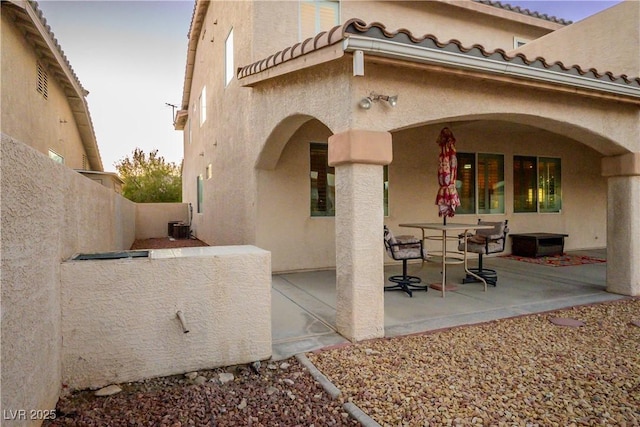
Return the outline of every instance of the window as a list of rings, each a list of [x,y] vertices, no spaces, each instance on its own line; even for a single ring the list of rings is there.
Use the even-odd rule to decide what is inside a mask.
[[[310,148],[310,210],[311,216],[335,216],[335,168],[328,166],[328,145],[319,143],[311,143]],[[389,185],[388,172],[388,167],[384,165],[383,178],[383,195],[384,215],[388,217],[388,189]]]
[[[326,31],[339,24],[339,1],[315,0],[300,0],[300,36],[302,40],[312,37],[323,31]]]
[[[203,209],[203,177],[204,176],[200,175],[197,178],[197,213],[202,213]]]
[[[478,214],[491,214],[504,213],[504,156],[495,154],[478,154],[477,176],[478,192]]]
[[[513,168],[514,206],[514,212],[518,213],[529,212],[536,212],[537,199],[536,184],[537,177],[536,166],[536,157],[514,156]]]
[[[456,186],[461,204],[456,210],[456,213],[463,214],[474,214],[476,202],[475,191],[476,186],[475,181],[475,173],[476,168],[475,161],[475,154],[471,153],[457,153],[457,162],[458,166]]]
[[[225,87],[230,83],[234,76],[234,51],[233,32],[233,28],[232,28],[225,42]]]
[[[514,37],[513,42],[513,48],[516,49],[524,45],[530,41],[530,40],[517,37]]]
[[[64,164],[64,157],[60,155],[54,151],[49,149],[48,152],[49,158],[60,164]]]
[[[38,93],[42,95],[44,99],[48,99],[48,75],[44,67],[39,63],[37,63],[37,83],[36,88]]]
[[[335,168],[328,166],[328,146],[325,144],[312,143],[310,147],[310,167],[311,203],[310,208],[311,216],[335,216]]]
[[[504,156],[499,154],[471,153],[457,153],[458,166],[456,186],[461,204],[455,211],[460,214],[493,214],[504,213]]]
[[[206,96],[206,86],[204,86],[202,90],[199,98],[200,112],[200,126],[202,126],[206,120],[207,111]]]
[[[538,182],[539,212],[561,212],[561,162],[559,158],[546,158],[540,157],[538,160]]]
[[[520,213],[527,212],[561,212],[561,160],[557,158],[514,156],[514,212]]]
[[[206,168],[206,177],[207,179],[211,179],[212,177],[212,164],[208,164]]]

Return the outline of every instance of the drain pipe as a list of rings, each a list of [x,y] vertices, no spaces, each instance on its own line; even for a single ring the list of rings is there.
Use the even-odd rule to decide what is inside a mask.
[[[185,333],[185,334],[189,332],[184,315],[182,312],[183,311],[177,311],[176,315],[180,322],[182,327],[183,333]]]

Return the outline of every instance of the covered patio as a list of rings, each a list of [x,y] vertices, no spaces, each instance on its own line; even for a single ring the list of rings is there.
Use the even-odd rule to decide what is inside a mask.
[[[492,257],[485,260],[488,265],[499,271],[498,287],[489,287],[485,294],[482,284],[460,284],[464,274],[462,266],[454,266],[447,269],[448,283],[458,284],[458,290],[448,292],[444,300],[438,290],[431,289],[427,292],[415,292],[412,299],[403,292],[385,292],[384,297],[384,323],[385,337],[398,336],[552,310],[574,306],[621,299],[626,296],[606,292],[606,262],[557,267],[520,261],[505,257]],[[274,274],[272,285],[272,321],[273,359],[280,360],[298,353],[316,350],[324,347],[349,343],[347,339],[338,334],[336,324],[336,277],[335,270]],[[434,283],[440,279],[440,269],[438,263],[410,264],[409,272],[422,278],[424,283]],[[572,255],[606,259],[606,249],[568,252]],[[400,263],[385,267],[385,278],[400,271]]]

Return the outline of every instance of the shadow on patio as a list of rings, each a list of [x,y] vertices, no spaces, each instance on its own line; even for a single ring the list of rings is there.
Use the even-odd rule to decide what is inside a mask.
[[[447,268],[448,283],[457,284],[457,291],[447,291],[446,298],[442,298],[440,291],[431,288],[428,292],[414,291],[413,298],[400,291],[385,292],[385,336],[391,337],[527,314],[586,304],[620,299],[622,296],[606,292],[606,263],[600,263],[558,267],[534,264],[501,257],[486,258],[486,267],[497,269],[499,278],[497,287],[489,287],[485,294],[482,284],[460,284],[464,274],[463,266],[451,266]],[[272,321],[273,359],[280,360],[299,353],[348,342],[336,332],[335,320],[336,314],[335,270],[274,275],[272,285]],[[421,277],[426,284],[440,281],[440,267],[436,262],[409,265],[409,273]],[[599,250],[574,251],[569,254],[606,258],[606,249]],[[401,264],[385,267],[385,277],[401,272]]]

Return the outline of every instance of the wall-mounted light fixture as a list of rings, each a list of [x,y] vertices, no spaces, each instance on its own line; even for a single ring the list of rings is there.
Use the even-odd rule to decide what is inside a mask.
[[[369,96],[362,99],[359,103],[360,108],[367,110],[371,108],[373,101],[377,101],[382,100],[387,101],[391,107],[396,107],[398,99],[398,95],[393,95],[393,96],[377,94],[375,92],[371,92]]]

